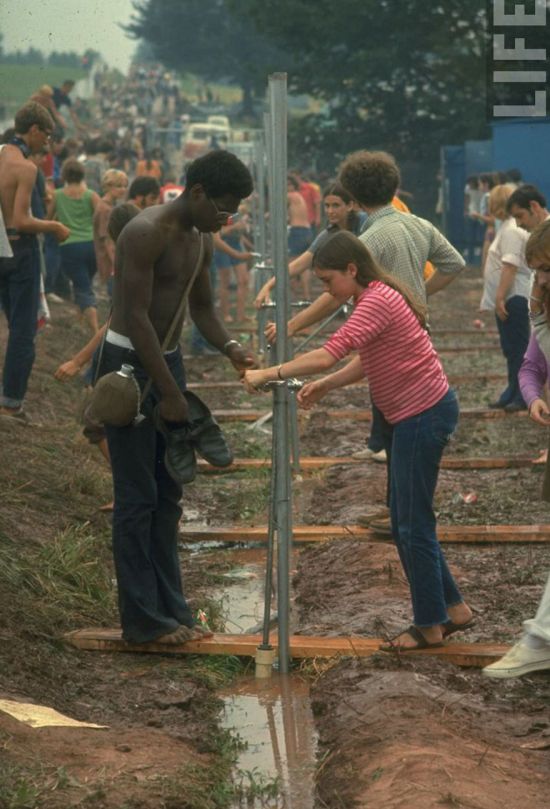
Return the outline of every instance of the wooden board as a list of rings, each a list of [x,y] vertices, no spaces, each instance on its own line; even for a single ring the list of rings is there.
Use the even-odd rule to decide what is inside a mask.
[[[533,457],[505,457],[483,458],[471,458],[456,456],[447,456],[441,460],[441,469],[495,469],[532,467],[533,463]],[[230,466],[221,468],[213,466],[201,459],[197,460],[199,470],[205,473],[216,474],[228,473],[239,471],[271,468],[271,459],[265,458],[235,459]],[[300,457],[300,471],[306,472],[338,465],[357,464],[362,462],[350,456],[325,456],[321,457]]]
[[[438,540],[443,543],[550,543],[550,524],[542,525],[438,525],[437,530]],[[346,539],[359,539],[369,541],[378,541],[382,536],[370,529],[355,525],[298,525],[293,527],[293,540],[297,543],[315,542]],[[181,533],[182,539],[189,542],[206,541],[241,543],[252,542],[262,543],[267,541],[268,526],[243,527],[182,528]]]
[[[169,645],[156,643],[140,644],[129,644],[122,640],[120,629],[93,628],[73,631],[64,635],[64,640],[78,649],[96,651],[172,654],[194,654],[231,655],[253,657],[262,641],[262,635],[238,635],[216,634],[211,638],[199,641],[193,641],[180,645]],[[351,636],[345,637],[316,637],[301,635],[290,636],[290,653],[292,658],[307,658],[340,656],[367,657],[377,652],[383,640]],[[510,647],[498,644],[468,644],[451,642],[443,647],[407,653],[407,656],[434,656],[462,666],[475,667],[482,667],[502,657]],[[273,633],[269,642],[277,649],[277,637]]]
[[[213,410],[211,414],[220,422],[230,422],[234,421],[247,422],[253,422],[266,415],[271,404],[267,404],[263,410],[242,408],[234,409]],[[508,413],[501,409],[473,408],[465,408],[460,411],[460,418],[474,418],[490,420],[519,417],[527,417],[527,410]],[[321,414],[329,418],[339,420],[372,421],[372,413],[370,409],[353,408],[328,410],[319,408],[311,412],[317,415]],[[266,403],[272,401],[266,397]]]

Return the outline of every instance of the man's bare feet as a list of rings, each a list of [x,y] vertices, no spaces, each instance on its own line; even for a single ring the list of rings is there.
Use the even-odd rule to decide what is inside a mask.
[[[548,455],[548,451],[547,449],[539,451],[539,457],[535,459],[531,462],[536,465],[539,464],[546,464],[547,462]]]
[[[156,638],[154,642],[168,645],[180,645],[193,640],[198,641],[203,640],[208,637],[211,637],[213,633],[209,630],[206,630],[201,627],[197,626],[190,628],[183,625],[180,625],[177,629],[158,638]]]
[[[107,512],[105,513],[113,512],[114,508],[114,501],[111,501],[111,502],[99,507],[98,510],[101,512]]]
[[[193,627],[193,631],[199,634],[200,638],[204,639],[213,636],[213,631],[207,627],[197,624]]]

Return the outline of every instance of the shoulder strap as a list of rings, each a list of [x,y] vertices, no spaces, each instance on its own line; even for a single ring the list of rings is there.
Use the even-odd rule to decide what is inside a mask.
[[[185,289],[180,303],[170,326],[161,346],[163,353],[167,348],[174,334],[177,324],[182,316],[186,306],[189,294],[202,265],[204,257],[204,235],[200,233],[199,253],[195,267],[188,283]],[[141,403],[143,403],[149,393],[152,386],[152,381],[150,378],[144,387],[141,398]]]
[[[185,289],[179,306],[175,314],[172,322],[164,339],[161,347],[163,352],[166,350],[174,334],[177,324],[184,312],[189,294],[202,265],[204,257],[204,235],[200,233],[199,253],[195,267],[188,283]]]

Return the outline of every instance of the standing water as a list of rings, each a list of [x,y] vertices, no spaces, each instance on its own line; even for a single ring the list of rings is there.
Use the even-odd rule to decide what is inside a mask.
[[[237,736],[241,744],[234,778],[236,793],[234,808],[258,809],[265,807],[280,809],[313,809],[317,738],[310,703],[308,684],[297,675],[281,675],[274,671],[270,679],[257,679],[252,676],[242,678],[226,690],[218,694],[224,701],[222,725]],[[252,627],[256,633],[263,617],[264,597],[264,571],[265,549],[235,549],[224,553],[224,560],[232,559],[236,565],[227,575],[227,585],[221,590],[212,594],[213,599],[221,599],[226,629],[230,634],[247,633]]]
[[[269,679],[244,678],[229,692],[219,694],[224,700],[223,726],[238,735],[244,748],[239,755],[235,780],[238,790],[244,797],[236,806],[257,807],[274,807],[288,809],[314,809],[314,780],[316,765],[316,747],[317,739],[310,705],[308,684],[295,675],[276,675]]]

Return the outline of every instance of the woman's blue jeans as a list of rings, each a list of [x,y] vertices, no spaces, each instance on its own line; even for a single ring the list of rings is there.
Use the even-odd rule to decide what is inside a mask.
[[[393,536],[410,586],[415,626],[428,628],[448,621],[447,607],[456,605],[463,600],[448,567],[436,535],[436,519],[433,508],[433,503],[442,453],[456,427],[458,419],[458,404],[455,392],[450,389],[436,405],[394,425],[391,452],[391,490],[390,505]]]
[[[61,271],[69,278],[73,285],[75,303],[83,311],[88,308],[96,306],[96,299],[92,287],[92,279],[97,270],[94,246],[93,242],[78,242],[60,246]]]
[[[180,625],[193,626],[193,616],[184,596],[178,551],[178,528],[181,512],[182,487],[171,478],[164,464],[165,440],[153,425],[152,412],[159,398],[154,386],[140,409],[146,417],[138,426],[118,427],[106,426],[114,483],[114,506],[112,536],[119,605],[123,638],[130,642],[148,642],[173,631]],[[105,342],[101,363],[100,376],[110,371],[119,370],[122,363],[132,364],[136,378],[142,390],[148,378],[135,352]],[[164,356],[168,366],[181,391],[186,390],[185,375],[180,349]]]

